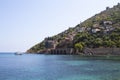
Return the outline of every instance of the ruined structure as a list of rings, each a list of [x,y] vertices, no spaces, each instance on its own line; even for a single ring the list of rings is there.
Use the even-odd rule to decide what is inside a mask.
[[[55,39],[54,39],[50,37],[46,38],[45,39],[45,46],[46,50],[44,50],[44,53],[49,54],[73,54],[74,53],[74,49],[72,47],[64,46],[70,44],[71,44],[71,42],[73,39],[73,34],[71,37],[69,34],[69,36],[65,38],[65,40],[61,42],[62,44],[58,46],[57,47],[58,43]],[[63,46],[63,47],[62,48],[62,46]]]
[[[57,41],[54,39],[50,37],[46,38],[45,39],[45,48],[48,49],[55,49],[56,45],[57,45]]]
[[[58,48],[56,49],[52,49],[48,52],[51,54],[74,54],[74,49],[72,48]]]

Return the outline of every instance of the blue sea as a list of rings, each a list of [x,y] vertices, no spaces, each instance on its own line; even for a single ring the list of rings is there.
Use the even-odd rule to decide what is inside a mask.
[[[12,53],[0,53],[0,80],[120,80],[120,61],[104,60],[88,60],[90,59],[83,60],[77,55],[45,55],[29,54],[19,55],[15,55]]]

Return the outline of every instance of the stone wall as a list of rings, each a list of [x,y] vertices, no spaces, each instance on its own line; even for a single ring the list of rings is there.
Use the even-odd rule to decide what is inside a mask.
[[[120,55],[120,48],[86,48],[83,50],[84,54],[91,55],[106,55],[110,54],[115,55]]]
[[[72,48],[59,48],[55,49],[52,49],[47,53],[52,54],[73,54],[74,53],[74,49]]]

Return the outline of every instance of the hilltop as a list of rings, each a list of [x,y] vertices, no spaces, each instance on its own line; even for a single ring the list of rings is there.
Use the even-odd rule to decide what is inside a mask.
[[[111,47],[119,48],[120,46],[120,3],[116,4],[118,5],[111,7],[113,8],[106,7],[106,10],[103,11],[97,14],[96,14],[90,18],[81,23],[76,25],[75,27],[69,28],[69,29],[62,32],[54,36],[46,38],[41,42],[39,43],[27,50],[27,52],[32,53],[48,53],[49,51],[55,53],[55,51],[61,51],[61,53],[78,53],[83,52],[83,50],[85,47],[90,48],[113,48]]]

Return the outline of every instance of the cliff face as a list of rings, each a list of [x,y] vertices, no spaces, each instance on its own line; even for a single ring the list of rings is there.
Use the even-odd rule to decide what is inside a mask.
[[[66,30],[59,34],[52,37],[47,38],[40,43],[39,43],[27,50],[27,52],[32,53],[46,52],[46,50],[62,48],[73,48],[77,51],[78,49],[79,53],[85,47],[95,48],[102,47],[120,47],[120,5],[118,2],[118,5],[117,5],[112,8],[107,7],[106,10],[103,11],[98,14],[97,14],[81,23],[77,25],[73,28],[68,28],[70,29]]]

